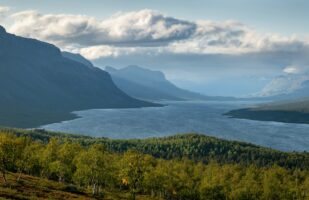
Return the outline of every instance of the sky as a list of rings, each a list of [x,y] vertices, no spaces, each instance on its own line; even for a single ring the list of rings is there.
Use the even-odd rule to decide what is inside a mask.
[[[79,53],[89,59],[97,66],[103,68],[108,65],[120,68],[129,65],[138,65],[150,69],[163,71],[169,80],[181,87],[209,95],[231,96],[264,95],[286,92],[301,86],[300,79],[306,81],[308,76],[309,28],[307,20],[308,16],[309,1],[301,0],[274,0],[270,1],[262,0],[199,0],[191,1],[173,0],[167,1],[159,0],[147,1],[135,0],[127,1],[115,0],[111,1],[97,0],[68,0],[64,1],[44,0],[0,0],[0,22],[9,32],[26,37],[36,38],[56,45],[63,50]]]

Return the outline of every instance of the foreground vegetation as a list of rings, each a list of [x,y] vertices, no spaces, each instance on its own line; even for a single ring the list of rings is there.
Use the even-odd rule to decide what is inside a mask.
[[[0,136],[0,167],[2,178],[0,197],[14,192],[14,188],[23,188],[15,195],[28,196],[23,190],[33,183],[29,179],[43,182],[35,185],[33,194],[39,195],[45,184],[46,191],[52,190],[51,194],[55,193],[54,198],[58,198],[59,193],[67,198],[78,198],[85,199],[89,198],[116,199],[126,198],[165,199],[186,199],[191,200],[216,199],[309,199],[309,170],[304,163],[308,162],[308,153],[286,153],[272,150],[244,143],[230,142],[209,137],[191,134],[187,135],[181,135],[158,139],[136,140],[117,140],[99,139],[83,136],[66,135],[34,130],[29,131],[2,129]],[[273,156],[273,163],[268,158],[261,162],[256,162],[251,158],[245,159],[249,155],[255,155],[258,160],[263,158],[259,154],[266,156]],[[288,162],[275,161],[283,158],[288,159]],[[47,187],[50,183],[53,186]]]
[[[8,183],[4,184],[2,179],[0,179],[0,200],[8,199],[29,200],[45,199],[60,200],[68,200],[72,199],[77,200],[93,200],[100,198],[97,196],[93,196],[89,190],[83,190],[71,184],[55,181],[50,180],[38,177],[31,176],[22,174],[18,181],[16,181],[20,175],[17,173],[7,173]],[[110,191],[104,190],[104,199],[111,200],[125,200],[130,198],[130,192],[116,190]],[[155,200],[155,198],[152,198],[148,195],[137,195],[137,200]]]
[[[0,128],[0,132],[6,132],[18,136],[30,137],[34,140],[47,144],[50,139],[55,137],[62,141],[69,140],[80,144],[85,147],[95,144],[102,144],[108,151],[116,153],[124,153],[129,150],[135,150],[142,153],[151,155],[156,158],[167,159],[182,159],[184,158],[192,160],[196,162],[202,162],[206,164],[212,161],[218,162],[220,164],[228,164],[255,165],[261,167],[267,167],[277,165],[286,168],[290,168],[309,169],[309,152],[284,152],[251,144],[249,143],[225,140],[203,135],[195,134],[186,134],[157,138],[141,139],[119,140],[104,138],[96,138],[80,135],[66,134],[53,132],[42,130],[31,130]]]

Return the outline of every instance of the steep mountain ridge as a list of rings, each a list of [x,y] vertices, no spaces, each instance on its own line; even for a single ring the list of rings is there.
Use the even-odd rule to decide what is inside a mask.
[[[61,51],[53,45],[33,39],[24,38],[7,33],[3,27],[0,28],[0,57],[1,61],[0,70],[0,125],[23,127],[33,127],[48,123],[73,117],[69,113],[75,110],[79,110],[97,108],[120,108],[150,106],[156,106],[154,104],[132,98],[117,88],[108,73],[98,68],[87,66],[79,62],[63,57]]]

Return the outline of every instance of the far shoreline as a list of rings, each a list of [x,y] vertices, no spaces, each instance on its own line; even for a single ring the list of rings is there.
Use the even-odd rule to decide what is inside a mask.
[[[240,109],[232,110],[228,112],[223,114],[223,115],[228,116],[231,118],[246,119],[250,120],[265,121],[269,121],[286,123],[303,124],[309,124],[309,113],[294,111],[289,111],[269,110],[255,110],[251,108],[242,108],[244,109]]]
[[[68,111],[28,111],[22,112],[14,111],[10,112],[0,113],[0,126],[7,127],[11,127],[27,129],[32,129],[39,128],[42,126],[50,124],[59,123],[64,121],[68,121],[80,118],[81,117],[74,113],[75,112],[83,110],[98,109],[126,109],[133,108],[156,107],[162,107],[167,106],[164,104],[154,103],[150,106],[123,107],[114,107],[106,108],[108,107],[94,108],[90,108],[78,110]]]

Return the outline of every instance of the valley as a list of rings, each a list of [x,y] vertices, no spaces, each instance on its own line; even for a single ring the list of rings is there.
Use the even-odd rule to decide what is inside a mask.
[[[196,2],[180,0],[132,1],[82,0],[69,1],[5,0],[0,2],[0,200],[191,200],[309,200],[309,72],[308,1],[215,1],[205,0]]]

